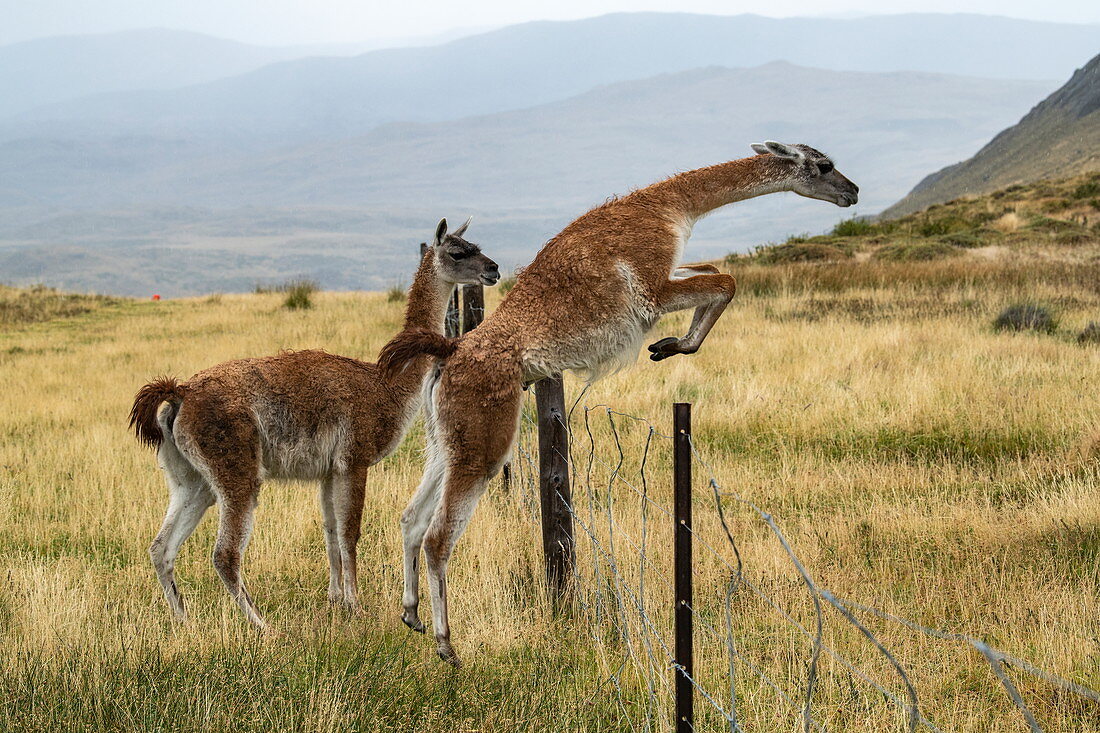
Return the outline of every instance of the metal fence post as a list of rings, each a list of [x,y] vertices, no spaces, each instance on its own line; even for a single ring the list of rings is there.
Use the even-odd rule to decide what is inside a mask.
[[[674,403],[674,525],[675,660],[678,665],[675,678],[676,733],[689,733],[694,730],[693,699],[693,646],[692,591],[691,480],[692,453],[691,448],[691,403]]]
[[[539,446],[539,477],[543,543],[547,581],[556,600],[562,600],[568,595],[575,559],[575,546],[571,508],[572,501],[568,465],[568,441],[563,381],[560,375],[541,380],[535,384]]]

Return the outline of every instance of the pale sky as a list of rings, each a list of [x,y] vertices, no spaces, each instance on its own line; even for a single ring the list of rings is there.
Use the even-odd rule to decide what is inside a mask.
[[[90,33],[154,27],[190,30],[257,44],[272,45],[339,43],[435,35],[457,29],[492,27],[539,19],[564,20],[624,11],[676,11],[730,15],[750,12],[774,17],[929,12],[969,12],[1069,23],[1100,23],[1100,0],[855,0],[556,0],[547,3],[522,0],[383,0],[0,0],[0,44],[47,36]]]

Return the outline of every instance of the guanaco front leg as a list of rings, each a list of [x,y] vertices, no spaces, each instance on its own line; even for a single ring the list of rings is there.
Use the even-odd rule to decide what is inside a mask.
[[[688,354],[696,352],[736,292],[736,281],[732,276],[718,273],[712,265],[677,268],[672,279],[665,283],[658,294],[657,305],[665,314],[694,307],[695,312],[687,334],[681,338],[671,337],[659,340],[649,346],[652,360],[659,361],[677,354]],[[679,274],[705,269],[706,273],[675,279]]]
[[[347,472],[337,473],[332,478],[333,501],[336,524],[336,531],[342,576],[342,601],[345,607],[354,612],[360,612],[357,590],[357,544],[360,536],[367,470],[365,466],[352,466]]]
[[[703,274],[719,274],[720,270],[714,265],[702,263],[704,264],[682,265],[674,270],[670,279],[673,280],[680,280]]]
[[[319,500],[321,507],[324,526],[325,541],[329,567],[329,582],[327,594],[329,602],[335,604],[343,601],[343,572],[333,492],[333,483],[331,477],[326,477],[321,483],[319,490]]]

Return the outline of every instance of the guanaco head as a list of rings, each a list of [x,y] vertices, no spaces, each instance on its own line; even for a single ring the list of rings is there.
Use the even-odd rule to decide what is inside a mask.
[[[454,284],[475,284],[494,285],[500,278],[498,265],[482,253],[479,246],[463,238],[472,217],[452,233],[447,231],[448,224],[445,218],[440,220],[436,230],[433,246],[439,275],[444,281]]]
[[[803,144],[786,144],[774,141],[752,144],[752,149],[759,154],[774,156],[782,167],[784,179],[787,189],[806,197],[831,202],[841,207],[853,206],[858,200],[858,186],[837,171],[831,159],[820,151]]]

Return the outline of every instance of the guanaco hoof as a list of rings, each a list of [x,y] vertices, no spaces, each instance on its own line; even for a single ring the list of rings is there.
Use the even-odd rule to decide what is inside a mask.
[[[414,631],[422,634],[426,632],[426,628],[422,621],[418,619],[415,619],[411,621],[406,618],[402,615],[401,619],[404,624]]]
[[[668,337],[655,342],[647,347],[651,353],[650,359],[654,361],[659,361],[682,352],[678,349],[679,339],[675,337]]]
[[[446,647],[437,647],[437,655],[445,662],[457,669],[462,667],[462,663],[455,653],[449,645]]]

